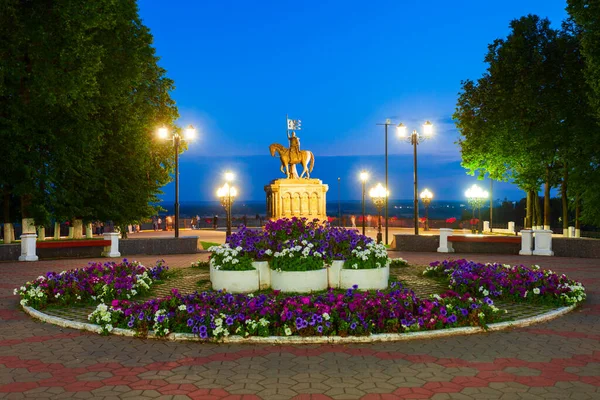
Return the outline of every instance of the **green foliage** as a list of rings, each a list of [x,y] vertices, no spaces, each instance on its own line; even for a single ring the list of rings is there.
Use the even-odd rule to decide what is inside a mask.
[[[583,177],[597,167],[596,155],[589,154],[598,144],[598,125],[591,117],[589,105],[585,100],[589,89],[583,77],[583,60],[580,50],[580,29],[571,21],[566,21],[560,30],[551,29],[549,20],[531,15],[510,22],[511,31],[506,39],[498,39],[489,45],[485,60],[488,65],[486,73],[476,81],[464,81],[454,117],[461,136],[458,142],[461,148],[462,164],[470,174],[476,174],[481,178],[488,173],[493,180],[512,181],[527,192],[537,192],[545,184],[545,199],[549,199],[549,188],[561,184],[568,184],[564,180],[567,175],[573,180],[572,192],[583,191]],[[549,219],[549,203],[545,203],[545,219]],[[569,168],[565,176],[565,164]]]
[[[212,252],[210,259],[210,267],[217,270],[232,271],[240,271],[253,270],[252,259],[249,255],[243,253],[241,248],[230,248],[228,243],[223,245],[212,247],[208,250]]]
[[[99,0],[84,3],[67,0],[22,3],[16,0],[0,0],[3,12],[0,18],[0,72],[0,145],[4,150],[6,168],[0,178],[0,185],[10,201],[20,203],[19,215],[23,217],[33,216],[38,224],[54,219],[112,220],[117,225],[139,222],[155,213],[160,188],[169,181],[174,156],[172,147],[153,138],[156,127],[163,124],[177,130],[172,124],[179,115],[170,94],[174,86],[159,66],[152,45],[152,36],[140,20],[136,1]]]

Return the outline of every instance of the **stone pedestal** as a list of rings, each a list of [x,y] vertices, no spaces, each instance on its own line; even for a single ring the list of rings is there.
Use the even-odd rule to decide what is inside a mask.
[[[316,218],[323,220],[327,220],[326,209],[326,194],[328,190],[328,185],[324,184],[318,179],[278,179],[265,186],[267,205],[267,218],[274,220],[282,218],[287,218],[296,217],[300,218],[304,217],[310,220]]]
[[[521,230],[521,249],[519,252],[520,255],[531,255],[533,254],[532,250],[533,244],[533,230]]]
[[[453,253],[454,251],[452,243],[448,239],[448,237],[453,235],[453,230],[448,228],[441,228],[439,229],[440,233],[440,237],[439,246],[437,250],[437,252],[448,253]]]
[[[38,257],[36,254],[36,242],[37,234],[21,234],[21,256],[19,257],[19,261],[38,261]]]

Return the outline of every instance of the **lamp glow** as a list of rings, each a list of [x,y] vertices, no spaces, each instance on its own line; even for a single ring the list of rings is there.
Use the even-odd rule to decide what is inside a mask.
[[[399,137],[404,138],[407,136],[407,127],[402,123],[400,123],[396,128],[397,134]]]
[[[235,177],[234,173],[230,172],[226,172],[224,176],[226,181],[229,182],[233,181],[235,178]]]
[[[158,137],[161,139],[167,139],[169,133],[168,128],[164,127],[162,127],[158,129]]]
[[[360,179],[362,182],[366,182],[369,178],[369,173],[365,171],[362,171],[360,174]]]
[[[433,193],[428,190],[429,189],[424,189],[420,194],[420,198],[423,200],[431,200],[433,197]]]
[[[185,138],[185,140],[194,140],[196,137],[196,129],[191,125],[189,125],[188,128],[186,128],[184,136]]]
[[[433,133],[433,125],[430,121],[426,121],[424,125],[423,124],[424,135],[429,136],[431,136]]]

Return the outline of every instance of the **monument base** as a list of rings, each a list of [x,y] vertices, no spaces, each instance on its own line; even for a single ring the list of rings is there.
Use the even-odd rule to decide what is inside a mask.
[[[274,220],[282,218],[287,218],[296,217],[301,218],[326,220],[326,194],[328,190],[328,185],[324,184],[318,179],[276,179],[264,188],[266,193],[267,205],[267,218]]]

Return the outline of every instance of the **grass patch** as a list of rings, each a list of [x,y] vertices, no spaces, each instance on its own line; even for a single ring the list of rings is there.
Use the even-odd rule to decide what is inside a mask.
[[[204,241],[200,241],[200,243],[202,247],[204,250],[208,250],[211,247],[215,246],[219,246],[220,245],[219,243]]]
[[[210,267],[209,261],[205,261],[199,260],[196,262],[191,264],[191,268],[198,269],[204,269],[208,270]]]

